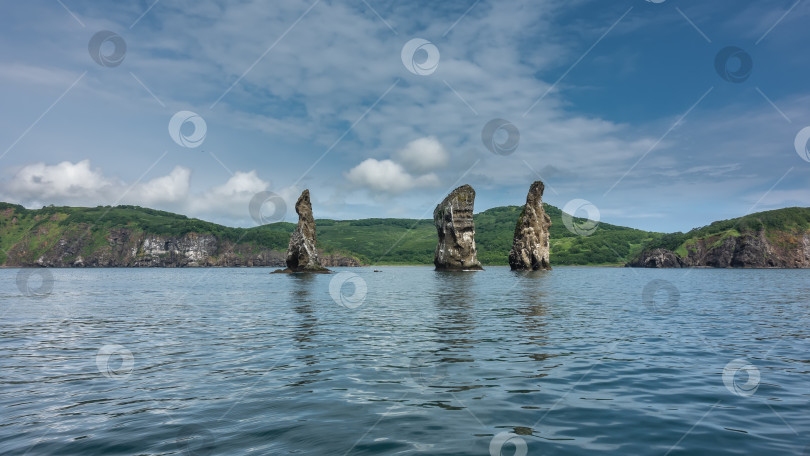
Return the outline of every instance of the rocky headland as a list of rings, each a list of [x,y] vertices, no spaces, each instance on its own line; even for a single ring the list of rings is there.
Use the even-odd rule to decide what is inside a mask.
[[[152,232],[125,222],[112,227],[86,222],[72,222],[69,215],[58,208],[28,211],[18,206],[8,205],[0,208],[0,245],[5,250],[0,252],[2,267],[189,267],[284,267],[286,258],[284,250],[265,247],[249,241],[251,234],[246,231],[229,239],[216,231],[225,227],[207,223],[215,232],[191,232],[173,235]],[[318,251],[322,267],[349,266],[362,266],[361,262],[354,257],[334,252],[326,254]],[[182,224],[197,223],[184,217],[169,218],[175,214],[161,213],[160,223],[170,224],[176,220]],[[141,220],[158,211],[137,208]],[[99,220],[94,215],[91,220]]]
[[[779,230],[762,229],[755,232],[747,232],[731,234],[726,233],[689,240],[675,251],[664,248],[657,248],[643,251],[638,257],[626,264],[630,267],[663,268],[701,267],[726,268],[810,268],[810,232],[801,233]]]

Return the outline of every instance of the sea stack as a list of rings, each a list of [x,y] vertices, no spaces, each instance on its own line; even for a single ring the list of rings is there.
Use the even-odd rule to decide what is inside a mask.
[[[479,270],[483,269],[477,257],[473,216],[473,211],[475,192],[471,186],[464,185],[453,190],[435,209],[433,216],[438,235],[438,244],[435,251],[434,262],[437,271],[452,271]]]
[[[297,226],[290,239],[286,255],[286,259],[287,269],[274,271],[280,273],[294,273],[301,272],[324,273],[330,272],[329,270],[321,266],[316,247],[316,228],[311,206],[309,189],[303,191],[301,195],[296,202],[295,209],[299,217]]]
[[[541,181],[535,181],[531,186],[527,196],[526,203],[516,224],[513,241],[513,246],[509,254],[509,263],[512,270],[544,270],[551,269],[549,258],[550,249],[549,244],[549,229],[551,225],[550,217],[544,211],[542,199],[545,184]]]

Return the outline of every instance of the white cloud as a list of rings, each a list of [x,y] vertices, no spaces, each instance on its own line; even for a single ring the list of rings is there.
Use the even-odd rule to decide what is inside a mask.
[[[0,201],[18,203],[30,208],[36,208],[49,204],[76,206],[88,206],[128,204],[179,212],[189,216],[233,226],[254,226],[248,210],[250,201],[256,193],[270,189],[270,182],[261,179],[255,170],[244,172],[238,171],[223,184],[213,186],[201,192],[190,193],[191,170],[177,165],[168,175],[157,177],[141,183],[128,184],[117,178],[105,176],[101,170],[91,168],[90,160],[83,160],[76,163],[64,162],[54,165],[39,163],[23,166],[11,179],[0,183]],[[287,218],[294,218],[295,214],[291,207],[298,195],[298,189],[291,187],[275,190],[287,203]]]
[[[189,192],[190,169],[178,166],[169,174],[145,182],[128,185],[116,178],[105,176],[101,170],[91,168],[90,160],[83,160],[76,163],[67,161],[54,165],[36,163],[24,166],[7,182],[0,184],[0,195],[5,200],[18,202],[29,207],[37,207],[47,204],[57,204],[91,206],[114,204],[135,204],[151,207],[169,203],[174,204],[186,200]]]
[[[371,158],[364,161],[346,173],[347,179],[356,186],[364,187],[374,192],[382,192],[396,194],[419,187],[432,187],[439,184],[439,178],[433,173],[415,177],[410,174],[398,163],[388,159],[380,161]]]
[[[259,178],[255,170],[248,172],[236,172],[222,185],[211,187],[200,195],[190,198],[187,204],[187,212],[197,217],[209,219],[226,217],[236,219],[245,219],[248,215],[248,206],[251,199],[256,193],[266,190],[270,187],[270,183]]]
[[[81,200],[90,199],[103,194],[116,185],[114,181],[104,177],[100,171],[91,169],[89,160],[83,160],[74,164],[66,160],[56,165],[47,165],[43,163],[36,163],[22,167],[10,181],[3,186],[6,193],[10,193],[14,199],[21,201],[31,200],[38,201],[55,201],[76,199]]]
[[[256,171],[254,170],[248,172],[243,172],[237,171],[224,185],[213,187],[208,194],[215,197],[232,197],[236,195],[249,194],[253,194],[267,189],[269,183],[259,178]]]
[[[144,183],[136,184],[132,189],[124,198],[136,204],[147,206],[154,206],[163,203],[174,203],[182,201],[186,199],[189,193],[189,188],[191,172],[189,169],[179,166],[174,168],[170,174],[153,179]]]
[[[400,163],[407,169],[412,172],[423,173],[443,168],[448,164],[450,156],[444,147],[435,136],[430,136],[413,140],[396,153],[394,157]]]

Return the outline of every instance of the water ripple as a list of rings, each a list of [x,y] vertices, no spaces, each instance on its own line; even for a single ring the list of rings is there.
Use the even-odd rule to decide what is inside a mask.
[[[602,268],[560,268],[544,273],[516,274],[503,267],[465,274],[435,273],[430,268],[390,267],[377,274],[366,268],[352,269],[368,286],[364,302],[355,310],[336,304],[329,293],[330,276],[269,275],[265,269],[91,270],[54,270],[54,291],[46,297],[28,298],[15,291],[15,270],[0,270],[5,289],[0,292],[2,369],[0,373],[0,454],[355,454],[487,455],[494,436],[504,433],[525,443],[530,454],[800,454],[807,445],[810,362],[810,302],[809,271],[645,270]],[[677,299],[670,299],[659,284],[670,284],[678,290]],[[649,301],[642,293],[652,285],[659,288]]]

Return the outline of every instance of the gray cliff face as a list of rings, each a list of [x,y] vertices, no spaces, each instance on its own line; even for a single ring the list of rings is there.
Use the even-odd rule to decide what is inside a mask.
[[[683,261],[677,254],[665,249],[655,249],[653,250],[644,252],[631,266],[649,268],[679,268],[683,267]]]
[[[265,249],[260,249],[247,245],[237,245],[227,241],[218,241],[215,236],[192,233],[177,237],[152,235],[140,233],[127,229],[115,229],[105,238],[106,244],[99,246],[93,245],[89,238],[60,239],[45,253],[32,262],[21,260],[26,256],[24,251],[12,250],[5,266],[80,267],[220,267],[282,266],[284,261],[282,252]]]
[[[295,208],[299,218],[297,226],[295,230],[291,236],[286,256],[286,264],[289,272],[323,272],[326,270],[321,265],[318,256],[318,252],[315,246],[316,242],[316,228],[311,206],[309,190],[304,190],[296,203]]]
[[[319,256],[320,264],[324,267],[359,267],[363,265],[359,260],[355,258],[333,253],[329,254],[325,254],[323,251],[319,250]]]
[[[549,229],[551,225],[550,217],[545,213],[542,200],[544,185],[542,181],[536,181],[531,185],[524,208],[517,222],[513,240],[513,246],[509,254],[509,263],[512,270],[532,270],[551,269],[549,258],[550,253],[549,236]]]
[[[663,268],[678,267],[754,268],[810,268],[810,233],[800,235],[778,232],[767,235],[764,230],[756,233],[744,233],[739,236],[728,236],[724,238],[715,238],[699,239],[694,243],[687,245],[688,256],[684,257],[665,249],[656,249],[644,252],[635,260],[627,264],[631,267]]]
[[[433,216],[438,236],[438,243],[435,251],[434,262],[437,270],[483,270],[478,258],[475,244],[475,232],[473,218],[473,210],[475,195],[474,189],[468,185],[464,185],[454,190],[435,208]]]
[[[82,230],[69,237],[57,238],[44,253],[32,256],[27,242],[20,242],[9,250],[4,266],[9,267],[176,267],[284,267],[286,258],[283,252],[248,244],[237,244],[210,234],[188,233],[182,236],[168,236],[149,234],[125,228],[116,228],[109,231],[100,243]],[[333,253],[325,256],[320,255],[322,266],[362,266],[358,260],[338,253]],[[38,229],[31,233],[35,238],[49,235],[46,229]]]

